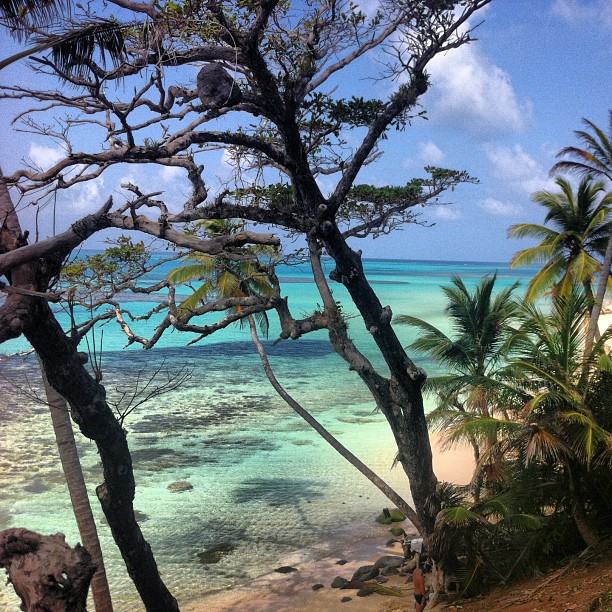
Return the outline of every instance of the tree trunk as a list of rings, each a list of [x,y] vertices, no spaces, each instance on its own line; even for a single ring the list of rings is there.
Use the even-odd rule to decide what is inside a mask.
[[[333,436],[306,410],[285,391],[276,378],[269,363],[265,350],[257,334],[255,322],[252,315],[249,319],[251,335],[259,354],[267,377],[274,388],[287,404],[300,416],[327,442],[345,459],[371,482],[406,515],[418,531],[422,532],[418,516],[405,500],[383,480],[354,455]]]
[[[133,503],[135,488],[131,458],[124,432],[105,399],[105,388],[94,380],[85,369],[74,346],[53,316],[47,304],[36,298],[27,298],[39,302],[32,305],[30,318],[24,329],[24,335],[39,355],[50,383],[71,405],[73,418],[85,436],[95,441],[99,452],[104,474],[104,482],[96,488],[96,492],[116,543],[121,553],[129,573],[147,610],[151,612],[169,612],[178,611],[178,605],[161,578],[149,544],[145,541],[134,514]]]
[[[432,453],[424,410],[421,388],[427,375],[409,359],[391,325],[392,314],[389,307],[383,308],[376,294],[366,279],[360,256],[349,247],[336,225],[329,223],[319,239],[337,265],[330,275],[330,279],[343,283],[362,317],[366,328],[375,341],[390,371],[389,381],[374,372],[369,363],[351,364],[368,387],[390,425],[398,450],[398,458],[409,480],[413,502],[425,537],[433,533],[436,517],[440,509],[440,504],[436,493],[437,479],[433,471]],[[350,363],[349,345],[344,341],[334,343],[333,332],[329,335],[335,348]]]
[[[104,483],[97,487],[97,495],[129,574],[148,612],[178,612],[178,604],[161,579],[151,548],[144,538],[134,515],[133,503],[135,487],[131,458],[125,436],[119,423],[105,400],[105,389],[89,375],[80,359],[78,352],[55,318],[46,300],[40,297],[11,292],[0,309],[0,342],[23,334],[37,353],[42,363],[50,385],[67,400],[72,409],[72,414],[82,433],[96,443],[104,473]],[[59,252],[15,267],[7,275],[12,287],[37,292],[46,292],[50,282],[59,272],[65,252]],[[0,252],[9,252],[27,243],[5,184],[0,181],[0,211],[3,221],[0,225]]]
[[[603,263],[601,269],[596,293],[589,321],[589,326],[585,343],[585,356],[589,355],[592,349],[598,328],[599,318],[603,304],[612,265],[612,233],[609,237]]]
[[[78,454],[67,402],[49,383],[41,363],[41,373],[63,471],[69,491],[73,510],[82,542],[88,552],[96,568],[91,584],[94,603],[96,612],[113,612],[113,607],[100,544],[94,518],[90,504]]]

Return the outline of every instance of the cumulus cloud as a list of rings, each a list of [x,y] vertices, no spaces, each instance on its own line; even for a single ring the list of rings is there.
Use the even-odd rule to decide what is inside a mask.
[[[179,179],[182,177],[186,176],[185,170],[183,168],[174,166],[162,166],[159,171],[160,178],[164,183]]]
[[[552,13],[560,17],[571,25],[582,27],[587,23],[589,27],[598,26],[608,29],[612,29],[612,3],[608,0],[555,0],[551,6]]]
[[[435,218],[442,220],[448,220],[452,221],[461,219],[463,216],[461,212],[456,208],[451,207],[447,206],[434,206],[433,210]]]
[[[65,157],[65,152],[61,149],[57,147],[50,147],[33,143],[31,143],[29,150],[28,155],[32,162],[39,168],[43,170],[46,170],[50,168]]]
[[[520,190],[529,194],[542,189],[548,189],[554,184],[542,166],[535,158],[525,151],[521,145],[517,144],[512,147],[492,147],[487,150],[487,156],[492,165],[492,172],[497,179]]]
[[[489,213],[496,216],[511,217],[521,214],[523,211],[520,207],[511,203],[503,202],[494,198],[487,198],[479,202],[480,208]]]
[[[435,119],[468,131],[476,137],[485,139],[502,134],[522,132],[525,128],[531,112],[530,104],[518,100],[509,76],[505,71],[493,63],[473,46],[464,46],[434,58],[430,65],[433,86],[431,93],[433,101],[431,115]]]
[[[422,142],[418,145],[422,161],[428,164],[437,164],[441,162],[444,158],[444,153],[436,144],[431,141]]]
[[[73,198],[71,203],[74,210],[83,213],[91,212],[99,208],[103,203],[102,199],[107,195],[104,192],[104,177],[101,176],[86,182],[81,183],[73,187],[70,191]]]

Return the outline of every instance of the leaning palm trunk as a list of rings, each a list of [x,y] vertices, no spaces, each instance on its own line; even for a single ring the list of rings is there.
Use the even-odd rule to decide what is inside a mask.
[[[608,241],[603,263],[601,267],[597,290],[589,322],[589,326],[587,336],[585,340],[585,356],[591,353],[598,327],[599,318],[603,304],[607,287],[609,277],[612,264],[612,234],[610,234]]]
[[[251,336],[256,347],[268,379],[276,391],[295,412],[300,416],[327,442],[344,458],[367,478],[391,501],[407,516],[417,530],[422,533],[420,521],[415,511],[400,495],[345,447],[318,422],[314,417],[289,395],[275,377],[263,346],[258,336],[255,322],[252,316],[248,316],[251,332]]]
[[[96,612],[113,612],[111,597],[103,560],[102,552],[96,528],[78,455],[67,402],[48,382],[44,369],[41,363],[41,372],[62,467],[67,484],[75,517],[81,538],[83,544],[89,553],[96,568],[92,581],[92,593]]]

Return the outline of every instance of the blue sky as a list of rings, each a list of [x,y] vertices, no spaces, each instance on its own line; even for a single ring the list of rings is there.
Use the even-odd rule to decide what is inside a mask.
[[[376,164],[365,168],[358,181],[379,185],[402,184],[423,173],[422,167],[429,164],[466,170],[481,183],[462,186],[445,199],[453,204],[424,209],[422,219],[436,224],[431,229],[412,225],[393,235],[355,245],[368,257],[419,259],[508,261],[514,252],[530,244],[505,238],[509,224],[521,222],[542,222],[543,214],[530,200],[530,194],[539,189],[556,189],[548,173],[560,148],[577,143],[572,130],[581,128],[581,117],[586,117],[605,129],[612,104],[612,2],[608,0],[494,0],[480,16],[484,21],[475,32],[478,41],[436,59],[430,68],[432,87],[421,101],[429,120],[418,119],[404,132],[393,132],[383,146],[385,154]],[[0,104],[0,163],[5,173],[17,169],[27,157],[44,167],[60,155],[56,144],[28,134],[14,132],[9,121],[18,105]],[[58,198],[57,231],[72,220],[99,207],[110,193],[115,193],[120,182],[144,176],[131,167],[111,173]],[[181,174],[171,168],[147,170],[146,183],[152,187],[166,190],[169,197],[189,191]],[[386,85],[362,79],[355,70],[341,84],[342,93],[365,96],[384,95]],[[19,64],[0,73],[2,83],[32,83],[36,80]],[[210,185],[220,184],[226,172],[220,153],[205,165]],[[50,233],[50,207],[41,215],[41,234]],[[2,41],[2,56],[8,55],[16,47],[5,37]],[[367,73],[376,68],[376,58],[369,59],[370,64],[357,67]],[[374,0],[360,2],[366,11],[374,6]],[[329,177],[320,180],[324,190],[332,185]],[[25,214],[25,223],[31,223],[32,215]]]

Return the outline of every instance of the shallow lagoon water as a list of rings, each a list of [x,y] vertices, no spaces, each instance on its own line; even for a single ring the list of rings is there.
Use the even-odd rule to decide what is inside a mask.
[[[122,349],[125,340],[117,326],[106,325],[104,333],[104,382],[111,399],[116,389],[130,386],[136,373],[161,367],[174,371],[184,367],[192,371],[192,378],[173,392],[154,399],[127,416],[125,424],[134,461],[137,490],[135,503],[142,530],[153,548],[164,579],[181,604],[246,582],[283,564],[282,559],[298,550],[326,541],[348,539],[369,533],[375,516],[388,502],[377,490],[321,440],[271,389],[246,330],[234,327],[187,348],[187,338],[178,333],[169,334],[154,350]],[[59,463],[46,406],[20,394],[14,386],[40,388],[37,362],[31,357],[0,357],[0,528],[23,527],[46,533],[63,532],[72,545],[79,540]],[[390,469],[395,451],[389,427],[358,378],[332,350],[323,332],[272,346],[278,331],[273,321],[267,348],[275,374],[288,391],[346,446],[406,496],[408,483],[401,469]],[[383,302],[398,312],[421,317],[441,327],[446,325],[440,284],[448,284],[451,274],[459,274],[468,285],[498,269],[499,286],[530,277],[531,271],[509,270],[506,265],[365,260],[366,270]],[[105,523],[93,492],[101,477],[95,444],[76,434],[105,554],[116,610],[128,612],[142,610]],[[281,271],[294,317],[313,310],[319,301],[305,269],[292,267]],[[371,338],[356,319],[350,320],[350,331],[357,344],[380,366]],[[201,564],[197,553],[223,545],[232,551],[215,564]],[[11,588],[0,585],[0,610],[19,609]],[[20,340],[0,346],[3,353],[14,353],[28,347]],[[167,488],[176,481],[188,481],[193,489],[178,493]],[[130,310],[143,313],[152,303],[131,301]],[[334,289],[337,300],[345,297],[342,288]],[[410,330],[398,328],[408,344]],[[429,362],[418,362],[431,372]]]

